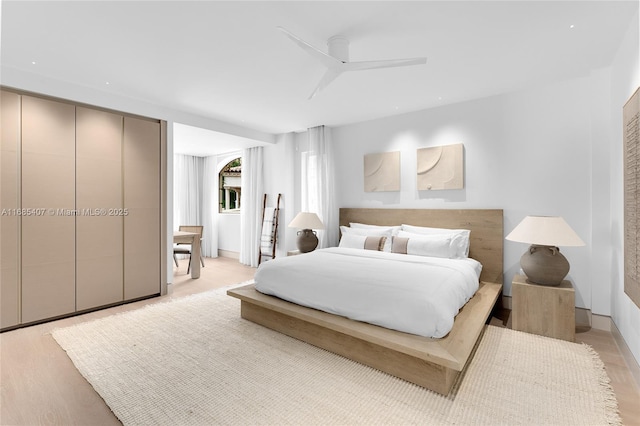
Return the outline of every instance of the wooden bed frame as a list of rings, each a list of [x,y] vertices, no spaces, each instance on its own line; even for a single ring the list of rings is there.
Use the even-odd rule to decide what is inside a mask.
[[[294,304],[256,291],[253,284],[229,290],[228,294],[241,300],[241,316],[246,319],[419,385],[445,395],[449,393],[459,375],[471,357],[494,305],[502,290],[503,258],[503,210],[446,210],[402,209],[364,209],[346,208],[340,210],[340,225],[348,226],[351,221],[379,225],[396,225],[405,224],[456,229],[470,229],[470,256],[483,264],[480,287],[476,294],[460,311],[449,334],[442,339],[433,339],[392,330]]]

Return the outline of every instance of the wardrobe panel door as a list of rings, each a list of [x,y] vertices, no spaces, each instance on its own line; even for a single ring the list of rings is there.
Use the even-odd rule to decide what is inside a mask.
[[[22,209],[44,209],[45,215],[22,215],[22,324],[60,315],[75,312],[75,109],[73,105],[22,95],[22,144],[21,148],[22,164],[21,176],[22,186]]]
[[[125,300],[137,298],[160,293],[161,284],[160,280],[161,256],[160,237],[161,233],[160,224],[160,122],[124,117],[124,205],[128,213],[124,218],[124,278]]]
[[[4,328],[17,325],[19,321],[19,233],[20,219],[16,212],[20,205],[19,198],[19,158],[20,134],[20,95],[0,90],[0,168],[0,209],[3,213],[0,217],[0,328]]]
[[[122,145],[123,117],[112,113],[77,106],[76,111],[76,204],[78,212],[76,219],[76,242],[77,246],[76,285],[77,310],[83,310],[123,301],[123,209],[122,186]]]

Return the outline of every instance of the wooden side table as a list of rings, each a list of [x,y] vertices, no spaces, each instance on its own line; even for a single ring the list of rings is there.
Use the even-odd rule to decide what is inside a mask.
[[[512,329],[549,337],[571,341],[575,341],[575,292],[570,281],[565,280],[558,286],[544,286],[527,282],[526,276],[520,275],[515,275],[512,282]]]

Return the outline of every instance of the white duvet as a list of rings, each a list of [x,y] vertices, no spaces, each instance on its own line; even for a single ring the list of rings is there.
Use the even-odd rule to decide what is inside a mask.
[[[437,338],[444,337],[452,328],[455,316],[478,289],[481,264],[473,259],[451,259],[417,256],[368,250],[335,247],[313,251],[302,255],[277,258],[261,264],[255,275],[255,286],[258,291],[301,305],[388,328],[418,335]]]

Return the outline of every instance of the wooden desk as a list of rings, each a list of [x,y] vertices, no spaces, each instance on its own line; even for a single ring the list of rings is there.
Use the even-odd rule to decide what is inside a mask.
[[[182,231],[174,231],[173,240],[174,243],[184,243],[191,244],[191,277],[194,279],[198,279],[200,276],[200,258],[201,254],[200,241],[200,237],[199,233],[186,232]]]
[[[549,337],[571,341],[575,341],[575,292],[570,281],[564,280],[559,286],[547,286],[528,283],[525,275],[515,275],[512,284],[512,329]]]

